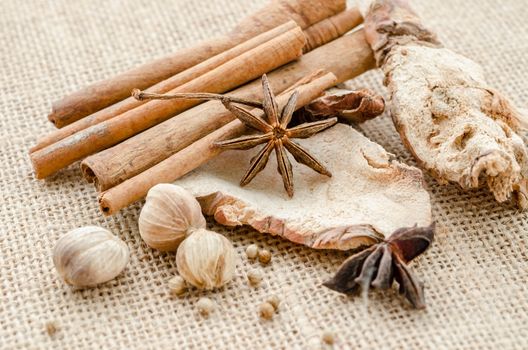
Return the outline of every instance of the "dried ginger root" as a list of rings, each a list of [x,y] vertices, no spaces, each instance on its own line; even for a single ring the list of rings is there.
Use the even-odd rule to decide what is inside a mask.
[[[365,33],[368,41],[375,53],[377,63],[385,75],[385,83],[390,93],[392,118],[402,140],[418,161],[421,167],[428,170],[441,183],[456,182],[464,189],[476,188],[485,182],[499,203],[508,200],[513,193],[517,199],[518,206],[523,209],[528,208],[528,155],[526,147],[518,133],[522,128],[522,123],[526,120],[505,97],[487,85],[480,65],[442,46],[433,33],[424,28],[418,17],[410,7],[407,0],[362,0],[362,10],[365,20]]]

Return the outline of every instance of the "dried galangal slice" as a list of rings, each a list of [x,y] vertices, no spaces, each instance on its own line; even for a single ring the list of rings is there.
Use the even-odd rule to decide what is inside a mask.
[[[332,172],[332,177],[324,176],[301,164],[293,163],[294,171],[295,196],[291,199],[284,193],[281,181],[277,179],[274,167],[270,164],[248,185],[242,188],[238,184],[240,175],[250,162],[254,152],[226,151],[207,164],[177,181],[177,184],[191,191],[198,199],[205,214],[214,216],[216,221],[227,226],[249,225],[258,231],[280,236],[294,242],[318,249],[334,249],[347,250],[382,242],[385,237],[402,227],[431,225],[431,209],[429,193],[425,190],[421,170],[390,159],[389,154],[379,145],[369,140],[353,128],[343,124],[337,125],[308,139],[298,139],[299,144],[308,149]]]

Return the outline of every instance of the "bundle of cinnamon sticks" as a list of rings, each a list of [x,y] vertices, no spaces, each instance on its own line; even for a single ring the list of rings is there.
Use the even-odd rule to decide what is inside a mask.
[[[135,87],[151,93],[173,93],[190,92],[229,93],[230,96],[258,100],[262,97],[258,78],[266,72],[274,91],[280,94],[295,87],[300,93],[297,108],[304,106],[323,93],[325,89],[356,76],[374,67],[373,53],[365,40],[362,29],[344,36],[363,21],[357,8],[347,9],[345,0],[272,0],[269,5],[245,19],[228,34],[202,43],[87,87],[54,103],[50,119],[58,129],[40,139],[30,151],[30,156],[37,179],[42,179],[80,160],[84,177],[95,185],[100,194],[101,211],[109,215],[144,197],[151,187],[162,182],[172,182],[217,155],[221,150],[211,147],[215,141],[245,133],[245,127],[218,101],[176,100],[139,101],[130,96]]]

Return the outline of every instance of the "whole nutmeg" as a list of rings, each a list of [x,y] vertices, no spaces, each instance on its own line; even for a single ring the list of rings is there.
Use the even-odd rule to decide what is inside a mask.
[[[198,202],[190,193],[181,187],[170,184],[158,184],[150,189],[147,195],[146,200],[139,217],[139,230],[142,238],[149,247],[164,251],[175,251],[191,229],[206,228],[206,222]]]
[[[214,232],[203,229],[197,229],[190,234],[181,244],[178,249],[176,255],[176,260],[178,272],[187,282],[196,287],[202,289],[211,289],[219,287],[230,281],[234,275],[236,262],[236,253],[230,241],[222,235]]]
[[[121,273],[129,261],[129,250],[126,244],[107,230],[96,226],[87,226],[72,230],[58,240],[53,251],[53,262],[59,274],[65,282],[71,285],[79,287],[90,287],[111,280]]]

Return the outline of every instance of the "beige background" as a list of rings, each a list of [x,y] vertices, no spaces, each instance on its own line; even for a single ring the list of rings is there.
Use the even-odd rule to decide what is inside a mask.
[[[335,348],[375,349],[528,349],[528,260],[527,253],[528,217],[509,204],[498,205],[485,190],[462,194],[455,185],[440,187],[428,177],[435,217],[440,225],[434,246],[411,266],[425,283],[428,309],[414,312],[396,292],[372,293],[367,307],[362,300],[343,297],[319,286],[334,271],[347,254],[315,251],[244,229],[222,231],[233,240],[241,257],[246,245],[254,242],[273,250],[273,263],[264,269],[267,286],[255,290],[248,287],[243,278],[251,264],[242,258],[238,270],[239,276],[223,290],[206,294],[215,300],[219,309],[208,321],[197,316],[193,305],[202,294],[194,291],[183,299],[171,299],[166,292],[166,282],[176,271],[174,254],[161,254],[146,247],[138,237],[137,222],[140,205],[135,205],[110,218],[103,218],[98,211],[94,188],[82,181],[77,164],[46,181],[34,180],[27,154],[28,148],[53,127],[45,120],[52,101],[86,84],[224,31],[234,25],[237,19],[261,6],[266,0],[131,0],[54,0],[0,1],[0,191],[0,348],[198,348],[317,348],[322,330],[331,329],[338,333]],[[433,0],[415,0],[416,9],[449,46],[483,64],[493,86],[503,90],[519,105],[526,105],[528,70],[528,24],[525,0]],[[132,258],[124,274],[114,281],[92,290],[74,291],[62,284],[55,272],[49,255],[56,240],[69,229],[90,223],[105,226],[127,241]],[[406,162],[413,163],[397,136],[387,115],[362,127],[364,133]],[[271,323],[258,321],[255,306],[271,293],[279,294],[283,302],[280,313]],[[354,87],[366,86],[383,92],[379,72],[372,72],[350,83]],[[59,329],[53,337],[46,334],[45,325],[51,321]]]

